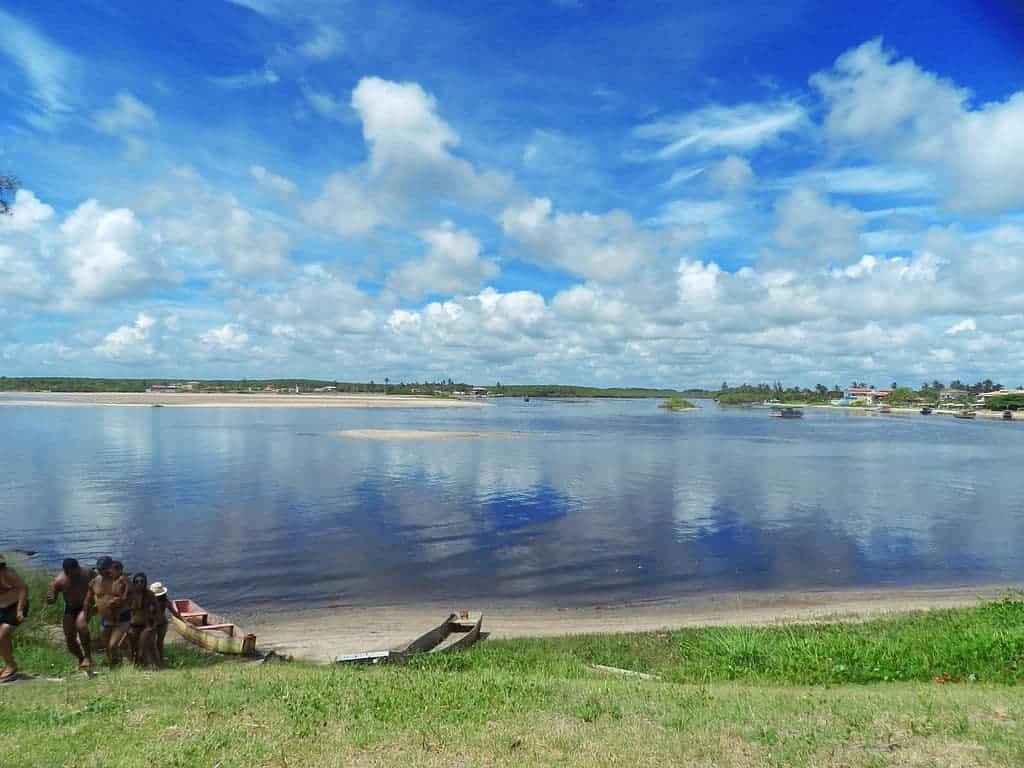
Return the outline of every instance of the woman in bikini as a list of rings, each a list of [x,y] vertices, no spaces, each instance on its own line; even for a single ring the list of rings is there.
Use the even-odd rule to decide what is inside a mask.
[[[157,598],[150,590],[145,573],[139,572],[132,576],[128,597],[128,604],[130,608],[130,622],[129,639],[132,660],[137,666],[150,665],[156,666],[160,663],[156,645],[156,626],[161,614]]]

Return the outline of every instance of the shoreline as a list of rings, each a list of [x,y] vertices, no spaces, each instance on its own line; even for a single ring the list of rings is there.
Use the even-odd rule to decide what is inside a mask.
[[[450,603],[418,603],[371,606],[335,606],[239,616],[239,624],[257,635],[258,648],[325,664],[339,654],[397,648],[437,624],[449,613],[462,608],[484,613],[483,631],[493,639],[536,638],[581,634],[613,634],[708,626],[765,626],[778,624],[860,620],[911,611],[972,606],[980,599],[997,599],[1015,586],[1007,584],[973,586],[865,588],[725,592],[569,607],[538,603],[501,600],[462,600]]]
[[[177,393],[4,393],[0,394],[0,407],[158,407],[181,408],[429,408],[492,407],[489,403],[478,402],[474,400],[411,395],[360,394],[293,394]]]

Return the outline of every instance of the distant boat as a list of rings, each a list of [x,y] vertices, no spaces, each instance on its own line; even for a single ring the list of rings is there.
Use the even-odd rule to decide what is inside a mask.
[[[1001,418],[1004,420],[1011,420],[1013,419],[1013,415],[1011,411],[1009,410],[1004,410]]]
[[[929,406],[925,406],[920,409],[920,413],[923,415],[931,415],[933,411],[933,409]]]
[[[523,400],[524,402],[528,402],[530,401],[530,397],[527,395],[528,396],[524,396]]]
[[[185,639],[199,646],[219,653],[241,655],[255,655],[256,636],[250,633],[246,633],[225,619],[207,611],[190,599],[174,599],[173,604],[180,617],[171,614],[170,621],[175,630]]]
[[[880,413],[891,413],[891,406],[884,404],[879,404],[877,411]]]
[[[371,664],[392,663],[401,663],[420,653],[436,653],[460,651],[472,645],[480,638],[483,614],[463,610],[451,614],[436,627],[428,631],[398,650],[373,651],[335,656],[335,663],[367,663]]]
[[[974,419],[976,416],[976,412],[972,410],[963,410],[955,413],[953,418],[964,419]]]
[[[803,414],[802,411],[796,408],[787,406],[781,407],[776,405],[774,406],[768,416],[778,418],[801,418]]]

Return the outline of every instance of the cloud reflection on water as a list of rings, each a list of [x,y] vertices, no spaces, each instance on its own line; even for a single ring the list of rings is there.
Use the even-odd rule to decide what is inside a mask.
[[[0,426],[10,436],[0,490],[5,520],[0,543],[42,549],[52,563],[70,553],[87,559],[109,551],[181,589],[231,607],[280,600],[289,606],[491,596],[567,601],[661,596],[700,589],[809,587],[1007,581],[1024,576],[1024,560],[1011,544],[1024,534],[1024,492],[1013,471],[1024,456],[1024,432],[998,423],[958,425],[950,421],[863,419],[840,413],[812,413],[799,424],[779,424],[758,412],[709,409],[677,419],[644,401],[563,405],[542,402],[531,408],[505,402],[485,411],[376,413],[232,409],[0,408]],[[536,436],[452,441],[364,441],[329,437],[328,430],[374,427],[534,432]]]

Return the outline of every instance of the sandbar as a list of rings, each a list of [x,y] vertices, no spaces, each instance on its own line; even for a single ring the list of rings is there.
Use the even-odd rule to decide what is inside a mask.
[[[894,613],[975,605],[979,600],[1000,598],[1011,587],[1004,585],[907,588],[730,592],[651,600],[564,607],[547,604],[509,602],[505,600],[462,600],[447,604],[416,604],[363,607],[340,605],[304,610],[253,614],[240,623],[257,634],[259,648],[318,662],[330,662],[336,655],[398,648],[438,623],[453,610],[468,609],[485,613],[483,629],[494,639],[667,630],[676,628],[704,626],[765,626],[792,623],[863,620]]]
[[[501,437],[516,437],[528,434],[524,432],[496,431],[453,431],[398,429],[354,429],[337,431],[329,433],[334,436],[348,438],[372,440],[406,441],[417,440],[438,440],[471,439]]]
[[[409,395],[360,394],[289,394],[181,393],[6,393],[0,396],[0,406],[43,407],[145,407],[232,408],[429,408],[488,407],[491,405],[478,400]]]

